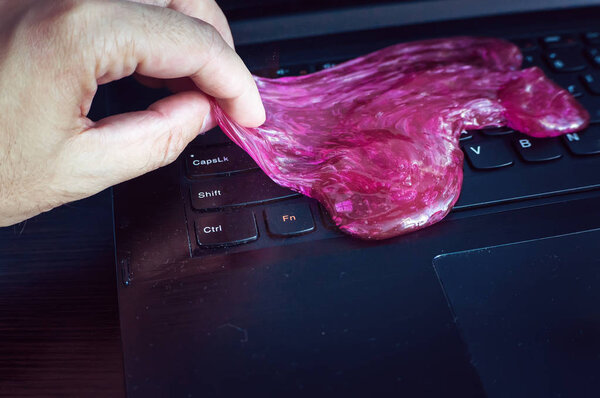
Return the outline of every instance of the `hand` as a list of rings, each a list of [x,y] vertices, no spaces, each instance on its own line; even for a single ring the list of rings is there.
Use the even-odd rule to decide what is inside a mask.
[[[265,113],[253,78],[233,49],[232,37],[225,18],[214,0],[20,0],[0,0],[0,226],[10,225],[65,203],[92,195],[108,187],[171,163],[195,136],[213,127],[208,96],[214,97],[227,113],[243,126],[256,127],[264,122]],[[181,83],[181,77],[193,81],[195,86],[159,101],[145,111],[112,116],[94,123],[86,117],[98,85],[122,78],[135,73],[146,83],[154,85],[165,79]]]

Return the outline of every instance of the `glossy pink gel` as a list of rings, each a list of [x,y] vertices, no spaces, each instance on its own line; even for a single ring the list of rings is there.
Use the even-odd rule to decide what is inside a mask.
[[[567,92],[554,84],[537,67],[519,70],[523,58],[517,46],[498,39],[460,37],[395,45],[314,74],[276,79],[255,78],[267,112],[267,122],[259,128],[245,128],[235,123],[219,108],[215,106],[215,116],[224,132],[254,158],[263,171],[276,182],[321,202],[342,231],[366,239],[385,239],[425,227],[444,219],[459,197],[462,181],[463,154],[459,146],[459,135],[464,130],[495,126],[508,126],[534,137],[550,137],[583,129],[588,123],[589,115]]]

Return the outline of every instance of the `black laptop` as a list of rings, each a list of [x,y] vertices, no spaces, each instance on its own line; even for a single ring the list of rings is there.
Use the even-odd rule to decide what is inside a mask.
[[[460,141],[465,154],[463,191],[452,213],[439,224],[411,234],[379,242],[362,241],[340,233],[317,202],[272,183],[243,151],[232,143],[218,128],[196,138],[174,164],[114,188],[114,204],[119,303],[128,397],[600,397],[600,123],[600,51],[600,0],[515,1],[437,0],[425,1],[307,0],[222,0],[222,6],[230,20],[240,55],[255,74],[274,77],[311,73],[392,44],[426,38],[465,35],[504,37],[522,48],[525,67],[537,66],[576,97],[589,111],[593,122],[584,132],[538,141],[506,128],[465,132]],[[111,113],[142,109],[167,93],[144,88],[130,79],[110,86],[108,105]]]

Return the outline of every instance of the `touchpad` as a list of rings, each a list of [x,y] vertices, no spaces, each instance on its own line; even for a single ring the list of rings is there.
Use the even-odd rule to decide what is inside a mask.
[[[539,240],[442,255],[434,258],[434,266],[455,316],[458,327],[470,353],[472,362],[478,372],[489,397],[599,397],[600,391],[600,229]]]

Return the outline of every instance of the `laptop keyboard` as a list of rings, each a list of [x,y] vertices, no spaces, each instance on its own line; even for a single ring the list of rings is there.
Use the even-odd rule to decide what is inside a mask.
[[[533,38],[518,38],[512,41],[523,50],[523,67],[538,66],[558,84],[571,92],[590,113],[592,124],[584,131],[550,139],[535,139],[508,128],[495,128],[462,132],[460,143],[465,154],[463,190],[453,211],[461,211],[496,204],[600,188],[600,32],[585,32],[576,34],[559,34]],[[250,156],[234,144],[218,129],[214,129],[193,141],[184,154],[182,182],[191,248],[194,255],[203,255],[212,250],[228,250],[237,245],[248,249],[283,245],[306,239],[318,239],[340,235],[322,207],[315,201],[275,184],[259,169]],[[326,62],[287,66],[276,69],[256,71],[258,75],[277,77],[307,74],[334,66],[344,60],[330,60]]]

